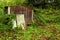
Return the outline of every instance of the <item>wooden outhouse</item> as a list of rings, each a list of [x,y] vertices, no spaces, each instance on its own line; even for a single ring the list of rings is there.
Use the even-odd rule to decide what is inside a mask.
[[[31,24],[33,20],[33,9],[31,7],[23,6],[6,6],[5,9],[5,13],[11,14],[12,13],[16,14],[17,15],[24,15],[25,23],[27,24]]]

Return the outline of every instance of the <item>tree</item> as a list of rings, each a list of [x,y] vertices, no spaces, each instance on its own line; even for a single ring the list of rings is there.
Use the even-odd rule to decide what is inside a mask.
[[[34,4],[32,5],[36,5],[41,3],[45,0],[28,0],[28,2]]]

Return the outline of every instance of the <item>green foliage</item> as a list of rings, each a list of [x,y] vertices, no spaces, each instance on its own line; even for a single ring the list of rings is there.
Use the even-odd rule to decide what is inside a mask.
[[[41,40],[41,39],[44,39],[45,40],[46,39],[46,40],[60,40],[60,9],[59,8],[60,7],[60,0],[55,0],[55,2],[54,3],[46,3],[44,4],[43,0],[39,0],[40,1],[32,0],[28,2],[28,0],[5,0],[5,1],[0,0],[0,40]],[[16,6],[16,5],[25,5],[25,6],[30,6],[34,8],[35,12],[34,12],[34,20],[33,23],[30,26],[28,26],[26,30],[21,30],[21,28],[16,28],[16,29],[11,30],[12,29],[12,19],[14,19],[15,18],[15,15],[13,14],[11,15],[4,14],[4,8],[5,6]],[[47,27],[45,29],[42,29],[42,28],[44,26],[44,27]],[[56,27],[57,29],[55,29],[53,27]],[[56,33],[53,33],[51,32],[52,31]],[[49,27],[52,27],[52,28],[49,28]],[[41,8],[43,7],[44,9]],[[55,32],[54,30],[56,30]],[[35,7],[36,4],[36,7]],[[37,6],[39,6],[37,7]],[[41,6],[43,6],[41,7]],[[38,8],[38,7],[40,7]],[[50,22],[52,22],[50,23]],[[52,29],[53,28],[53,30]],[[56,32],[56,31],[58,31]],[[37,8],[36,7],[37,7]],[[51,26],[52,25],[52,26]],[[58,32],[58,33],[57,33]],[[45,38],[45,39],[44,38]]]
[[[41,3],[45,1],[43,0],[28,0],[28,2],[33,4],[34,5],[40,4]]]
[[[59,20],[60,18],[59,19],[60,13],[60,11],[58,9],[54,9],[50,8],[51,9],[40,9],[40,13],[44,18],[46,22],[50,21],[51,22],[60,22]]]
[[[21,5],[27,1],[25,0],[4,0],[6,1],[0,0],[0,6],[15,6],[13,5],[17,6],[15,5]]]
[[[25,30],[22,30],[20,28],[17,28],[9,31],[5,31],[4,33],[2,32],[2,33],[0,33],[0,38],[1,40],[14,40],[15,39],[15,40],[40,40],[45,38],[46,40],[49,39],[49,40],[56,40],[57,37],[57,40],[60,40],[60,38],[59,38],[60,34],[58,33],[58,34],[53,34],[53,33],[51,33],[51,30],[49,30],[50,28],[47,29],[41,29],[41,27],[37,27],[36,29],[35,27],[32,26],[28,26],[28,29]],[[3,35],[2,34],[3,34]],[[1,36],[2,35],[2,36]]]
[[[34,19],[38,25],[44,25],[42,24],[46,25],[46,22],[44,16],[43,18],[41,11],[40,13],[40,9],[35,9],[36,11],[34,15]]]
[[[14,15],[2,14],[0,16],[0,32],[2,30],[3,31],[7,30],[10,29],[8,30],[12,29],[12,19],[14,19]]]

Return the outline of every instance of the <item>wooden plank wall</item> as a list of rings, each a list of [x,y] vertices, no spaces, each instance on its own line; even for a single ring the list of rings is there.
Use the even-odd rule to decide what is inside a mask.
[[[33,18],[33,13],[32,8],[24,6],[11,6],[10,9],[11,13],[18,14],[24,14],[25,19],[26,23],[27,24],[31,24],[33,19],[32,16]]]

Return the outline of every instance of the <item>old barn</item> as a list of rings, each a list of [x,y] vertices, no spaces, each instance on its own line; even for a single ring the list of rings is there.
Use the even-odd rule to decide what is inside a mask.
[[[23,21],[27,24],[31,24],[33,20],[33,9],[31,7],[23,6],[6,6],[5,9],[5,13],[12,14],[12,13],[16,14],[16,18],[17,24],[18,24]]]

